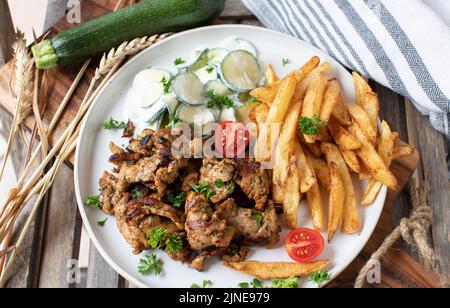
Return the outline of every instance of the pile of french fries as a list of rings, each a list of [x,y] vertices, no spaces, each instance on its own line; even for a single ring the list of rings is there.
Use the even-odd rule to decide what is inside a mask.
[[[362,229],[357,205],[372,205],[384,184],[393,190],[398,190],[398,182],[389,169],[393,160],[399,159],[413,154],[415,150],[409,145],[397,147],[398,134],[391,131],[389,126],[384,120],[379,130],[379,103],[378,98],[369,85],[359,74],[353,73],[356,96],[356,102],[344,102],[339,81],[330,77],[331,67],[329,63],[320,63],[319,57],[314,57],[302,67],[290,73],[280,80],[271,65],[266,72],[267,85],[251,92],[251,96],[261,102],[250,113],[250,119],[258,124],[259,130],[256,146],[256,158],[259,162],[274,161],[272,188],[274,202],[283,205],[287,225],[291,228],[298,228],[298,210],[302,197],[306,195],[313,226],[318,230],[325,230],[327,223],[328,239],[329,243],[339,229],[346,234],[357,233]],[[302,133],[299,128],[299,118],[320,118],[321,126],[319,132],[313,135]],[[360,179],[370,181],[360,203],[356,201],[356,195],[351,173],[357,173]],[[321,194],[322,189],[330,193],[327,222],[326,213]],[[277,124],[282,128],[278,136],[271,135],[271,130],[261,128]]]

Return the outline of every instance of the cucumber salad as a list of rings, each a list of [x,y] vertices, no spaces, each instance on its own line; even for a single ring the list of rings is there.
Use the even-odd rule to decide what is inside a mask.
[[[159,130],[168,117],[171,123],[185,123],[191,125],[204,125],[217,122],[241,120],[238,115],[255,101],[248,93],[264,83],[263,71],[264,65],[254,45],[248,40],[238,37],[230,37],[222,42],[217,46],[194,51],[190,59],[176,58],[170,67],[149,67],[135,76],[133,84],[128,95],[125,114],[135,125],[137,133],[150,126],[156,126]]]

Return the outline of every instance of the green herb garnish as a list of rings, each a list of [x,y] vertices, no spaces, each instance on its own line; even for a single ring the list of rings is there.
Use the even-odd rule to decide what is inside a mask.
[[[166,240],[166,247],[165,251],[169,253],[171,252],[173,253],[177,253],[183,249],[183,239],[180,234],[176,233],[175,233]]]
[[[214,109],[214,108],[218,109],[227,108],[229,109],[234,107],[234,103],[232,99],[231,99],[227,96],[219,96],[214,94],[214,90],[210,90],[207,94],[208,101],[206,106],[210,109]]]
[[[298,288],[298,278],[296,277],[289,277],[291,278],[283,279],[272,279],[272,288]]]
[[[283,58],[282,61],[282,63],[283,67],[284,67],[292,62],[291,61],[291,60],[287,58]]]
[[[262,214],[256,214],[252,216],[251,219],[256,222],[259,226],[262,226],[263,224],[264,218]]]
[[[309,281],[311,281],[317,284],[319,288],[321,287],[324,282],[332,280],[328,272],[324,270],[321,270],[314,273],[309,277]]]
[[[225,187],[225,182],[222,180],[218,180],[215,182],[215,186],[218,188],[222,188]]]
[[[166,127],[167,128],[174,128],[177,124],[181,122],[181,121],[178,117],[174,116],[171,116],[169,120],[169,122]]]
[[[184,192],[181,193],[175,197],[167,197],[168,202],[172,204],[173,206],[177,208],[181,208],[182,204],[183,204],[186,198],[186,196]]]
[[[315,135],[319,133],[321,129],[325,127],[325,125],[321,120],[319,116],[316,115],[311,118],[303,117],[300,118],[298,123],[300,131],[304,134],[307,135]]]
[[[211,184],[207,182],[205,182],[199,185],[191,184],[192,189],[198,194],[203,194],[209,199],[216,194],[214,190],[212,189],[211,188]]]
[[[85,205],[91,207],[98,209],[102,209],[100,200],[100,196],[98,195],[94,195],[96,196],[88,196],[85,200]]]
[[[243,282],[245,283],[239,283],[238,286],[240,288],[249,288],[249,283]]]
[[[122,122],[115,120],[111,117],[107,120],[107,121],[103,123],[102,127],[106,130],[124,129],[127,127],[126,123],[122,121]]]
[[[181,58],[177,58],[174,62],[174,63],[176,66],[181,65],[187,62]]]
[[[252,288],[264,288],[264,287],[261,281],[255,278],[251,283]]]
[[[153,255],[147,255],[146,254],[145,259],[141,259],[138,265],[138,270],[140,274],[144,275],[148,275],[152,274],[153,275],[158,276],[161,274],[162,268],[162,261],[158,259],[157,259],[156,255],[152,254]]]
[[[211,74],[211,72],[212,74],[215,68],[212,66],[208,66],[206,69],[207,73]]]
[[[202,284],[202,288],[205,288],[212,285],[213,284],[211,280],[204,280]],[[199,284],[193,283],[191,286],[191,288],[201,288]]]
[[[163,86],[164,90],[164,94],[168,94],[170,92],[171,86],[171,80],[166,77],[165,78],[164,76],[160,82]]]
[[[104,227],[105,225],[108,220],[108,218],[105,219],[101,221],[98,221],[97,223],[100,227]]]
[[[234,183],[230,183],[228,186],[227,190],[231,193],[233,193],[235,189],[235,185]]]
[[[139,199],[144,197],[143,193],[139,191],[133,191],[132,194],[133,199]]]
[[[165,228],[160,227],[156,227],[152,229],[147,236],[148,242],[153,249],[161,248],[160,247],[166,237],[167,231]]]

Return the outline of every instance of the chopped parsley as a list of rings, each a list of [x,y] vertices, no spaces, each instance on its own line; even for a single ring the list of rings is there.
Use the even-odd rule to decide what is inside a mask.
[[[102,127],[106,130],[124,129],[126,129],[127,125],[126,123],[122,121],[120,122],[110,117],[107,121],[103,123]]]
[[[261,281],[255,278],[251,283],[252,288],[262,288],[264,287]]]
[[[174,116],[171,116],[169,120],[169,122],[166,127],[167,128],[174,128],[177,124],[181,122],[181,121],[178,117]]]
[[[98,221],[97,223],[100,227],[104,227],[105,225],[108,220],[108,218],[105,219],[101,221]]]
[[[195,184],[191,184],[192,189],[198,194],[203,194],[209,199],[215,195],[216,194],[214,190],[212,189],[211,188],[211,184],[207,182],[204,182],[204,183],[196,185]]]
[[[291,60],[287,58],[283,58],[282,61],[282,63],[283,67],[284,67],[292,62],[291,61]]]
[[[161,245],[166,237],[167,231],[165,228],[160,227],[156,227],[152,229],[147,236],[148,242],[153,249],[156,249],[161,247]]]
[[[139,191],[133,191],[132,194],[133,199],[139,199],[144,197],[143,193]]]
[[[301,117],[298,122],[299,128],[302,133],[306,135],[314,135],[318,134],[323,127],[325,127],[325,125],[321,120],[319,116],[316,115],[311,118],[305,117]]]
[[[319,288],[321,287],[324,282],[332,280],[328,272],[324,270],[321,270],[314,273],[309,277],[309,281],[311,281],[317,284]]]
[[[222,180],[218,180],[215,182],[215,186],[218,188],[222,188],[225,187],[225,182]]]
[[[181,65],[187,62],[181,58],[178,58],[174,61],[174,65],[179,66],[177,65]]]
[[[166,247],[165,251],[169,253],[171,252],[173,253],[177,253],[183,249],[183,244],[184,246],[183,239],[180,234],[176,233],[175,233],[166,240]]]
[[[214,109],[214,108],[218,109],[227,108],[229,109],[234,107],[234,103],[232,99],[231,99],[227,96],[219,96],[214,94],[214,90],[210,90],[207,94],[208,101],[207,102],[207,107],[210,109]]]
[[[238,286],[240,288],[249,288],[249,286],[250,288],[249,283],[243,282],[245,283],[239,283]]]
[[[202,287],[199,286],[201,285],[194,283],[190,286],[192,287],[190,288],[207,288],[207,287],[212,285],[213,284],[211,280],[204,280],[202,284]]]
[[[252,216],[251,219],[256,222],[259,226],[262,226],[263,224],[264,218],[262,214],[256,214]]]
[[[171,80],[166,77],[165,78],[164,76],[160,82],[163,86],[164,90],[164,94],[168,94],[170,92],[171,86]]]
[[[162,268],[162,261],[158,259],[157,259],[156,255],[152,254],[153,255],[146,255],[144,259],[141,259],[138,265],[138,270],[140,274],[145,275],[153,275],[158,276],[161,274]]]
[[[298,278],[296,277],[289,277],[291,278],[283,279],[272,279],[272,288],[298,288]]]
[[[173,206],[177,208],[181,208],[186,198],[186,196],[184,192],[181,193],[175,197],[167,197],[167,201],[173,205]]]
[[[231,193],[233,193],[235,189],[235,185],[233,182],[229,184],[227,190]]]
[[[215,68],[213,67],[215,66],[208,66],[206,69],[207,73],[211,74],[212,73],[213,73]]]
[[[98,209],[102,209],[100,200],[100,196],[98,195],[94,195],[96,196],[88,196],[85,200],[85,205],[91,207]]]

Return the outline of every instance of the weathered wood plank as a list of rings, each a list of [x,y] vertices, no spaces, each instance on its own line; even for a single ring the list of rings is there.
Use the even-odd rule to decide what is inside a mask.
[[[11,17],[7,0],[0,0],[0,30],[1,28],[0,35],[0,66],[10,60],[12,55],[12,50],[11,45],[13,41],[14,33],[14,29]]]
[[[68,274],[72,260],[78,259],[79,241],[81,233],[81,219],[78,213],[73,182],[73,171],[63,164],[52,187],[50,193],[50,197],[46,216],[45,231],[43,239],[44,244],[40,264],[38,287],[47,288],[65,288],[73,286],[74,281],[68,280]]]
[[[87,278],[87,288],[117,288],[123,284],[123,280],[114,270],[103,258],[98,252],[94,245],[91,243],[89,256],[89,264]]]

